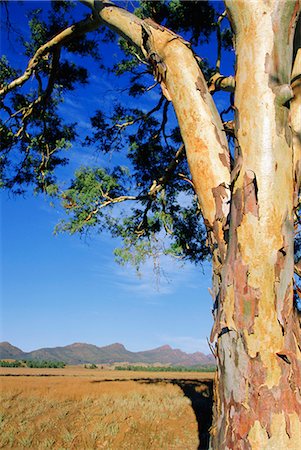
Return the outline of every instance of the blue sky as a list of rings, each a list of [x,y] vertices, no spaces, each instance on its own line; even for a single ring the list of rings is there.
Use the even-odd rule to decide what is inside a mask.
[[[2,340],[7,340],[25,350],[30,350],[37,347],[64,345],[74,342],[85,342],[101,345],[120,342],[133,351],[151,348],[167,343],[187,351],[207,351],[206,337],[210,332],[211,321],[210,312],[212,302],[207,289],[210,285],[210,267],[205,267],[205,273],[189,264],[181,267],[171,260],[161,262],[167,277],[162,276],[158,279],[154,273],[151,260],[143,267],[141,277],[130,267],[122,268],[115,263],[112,252],[117,243],[110,236],[98,235],[86,241],[75,236],[71,237],[66,235],[53,236],[52,230],[60,214],[47,205],[47,201],[29,197],[2,200],[2,274],[3,278],[2,307]]]
[[[182,265],[165,257],[161,262],[162,274],[159,280],[154,272],[152,260],[142,266],[140,278],[132,267],[119,267],[114,261],[113,250],[120,243],[107,234],[96,234],[87,239],[77,236],[53,235],[53,228],[63,216],[61,209],[51,207],[47,198],[42,196],[33,196],[30,192],[23,197],[14,197],[2,192],[1,199],[1,239],[2,253],[1,331],[0,339],[8,341],[26,351],[41,347],[49,347],[69,344],[73,342],[86,342],[101,346],[121,341],[129,350],[135,351],[152,348],[167,344],[188,352],[200,351],[210,353],[206,339],[210,335],[212,299],[208,291],[211,283],[211,269],[209,263],[200,268],[189,264]],[[86,112],[100,107],[109,108],[114,100],[115,79],[91,66],[91,79],[98,88],[98,93],[82,88],[68,96],[60,111],[79,123],[79,130],[84,135],[90,126]],[[93,165],[97,163],[95,156],[77,144],[72,148],[70,170],[88,163]],[[12,58],[21,58],[17,48],[2,39],[1,50]],[[118,52],[108,48],[103,58],[118,58]],[[152,98],[145,100],[146,104],[155,100],[159,93],[151,92]],[[207,55],[213,52],[210,46],[203,50]],[[219,106],[224,107],[224,100],[220,96]],[[21,21],[19,10],[15,17]]]

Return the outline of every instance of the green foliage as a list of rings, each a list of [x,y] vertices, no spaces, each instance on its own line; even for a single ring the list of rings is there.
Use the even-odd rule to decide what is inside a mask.
[[[3,115],[0,124],[0,130],[3,137],[1,141],[1,155],[0,164],[1,186],[11,189],[14,193],[22,193],[28,187],[32,187],[38,192],[43,191],[48,192],[48,186],[55,184],[56,180],[56,171],[58,167],[67,164],[68,160],[62,153],[69,149],[76,137],[75,124],[66,122],[60,114],[60,105],[63,101],[63,95],[73,90],[80,84],[86,84],[88,80],[88,73],[86,68],[60,56],[60,51],[56,50],[46,55],[40,61],[34,71],[34,77],[29,90],[24,89],[14,90],[2,101]],[[21,40],[24,50],[24,55],[31,58],[37,50],[41,46],[68,24],[68,14],[73,6],[67,2],[52,2],[51,7],[46,15],[44,8],[31,11],[28,15],[29,36],[23,36]],[[77,45],[69,43],[67,47],[69,55],[73,53],[98,57],[97,45],[93,40],[83,37],[78,40]],[[22,72],[12,67],[6,57],[2,57],[0,64],[0,82],[2,87]]]
[[[223,30],[221,34],[222,43],[225,49],[230,50],[234,49],[233,48],[233,33],[231,29],[229,28],[227,28]]]
[[[63,368],[65,367],[65,363],[61,361],[56,361],[38,360],[24,360],[24,362],[28,368]]]
[[[58,226],[56,231],[66,231],[71,234],[84,231],[88,227],[93,227],[100,224],[104,225],[102,219],[107,220],[107,213],[102,212],[104,207],[112,206],[111,200],[120,196],[123,192],[122,180],[127,172],[125,168],[118,166],[111,171],[100,168],[82,168],[75,173],[75,177],[71,184],[70,188],[63,192],[62,196],[63,202],[62,204],[68,214],[72,216],[69,221],[62,221]],[[109,220],[108,225],[112,222]]]
[[[164,1],[164,0],[153,2],[146,0],[141,0],[139,9],[136,9],[136,14],[140,17],[145,18],[150,17],[158,23],[163,23],[166,27],[171,29],[176,32],[180,33],[184,32],[188,34],[188,38],[192,44],[196,45],[203,41],[208,39],[212,31],[212,24],[215,19],[215,11],[213,5],[206,1],[200,1],[194,0],[190,1],[176,0]]]
[[[11,361],[1,360],[0,363],[0,367],[22,367],[22,363],[19,361]]]
[[[20,74],[20,71],[18,71],[11,67],[7,58],[4,54],[0,59],[0,85],[2,86],[6,85]]]
[[[65,367],[65,363],[61,361],[34,360],[10,361],[1,360],[0,363],[0,367],[23,367],[25,366],[29,368],[63,368]]]

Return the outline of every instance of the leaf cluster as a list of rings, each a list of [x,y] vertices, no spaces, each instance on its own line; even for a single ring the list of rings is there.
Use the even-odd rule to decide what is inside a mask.
[[[78,55],[99,58],[98,46],[95,40],[83,36],[75,42],[67,43],[63,53],[61,48],[57,47],[42,57],[34,68],[33,75],[27,87],[23,86],[19,89],[15,89],[0,98],[0,102],[2,109],[0,120],[1,142],[0,166],[1,186],[11,189],[14,193],[22,193],[28,186],[33,187],[35,191],[54,192],[54,186],[56,182],[56,169],[68,162],[67,156],[62,156],[76,138],[75,123],[66,122],[60,113],[60,106],[64,100],[65,94],[88,82],[88,73],[87,68],[73,61],[71,55]],[[38,49],[63,28],[67,26],[75,3],[69,2],[52,2],[48,11],[41,8],[28,12],[28,33],[23,35],[19,40],[18,44],[26,59],[31,58]],[[21,74],[21,70],[12,66],[7,57],[3,56],[0,61],[0,87],[2,88]]]

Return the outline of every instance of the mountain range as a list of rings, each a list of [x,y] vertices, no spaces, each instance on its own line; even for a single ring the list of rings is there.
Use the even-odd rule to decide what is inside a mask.
[[[0,342],[0,359],[31,360],[33,359],[59,361],[63,361],[67,364],[82,364],[86,363],[103,364],[119,363],[123,362],[130,363],[138,363],[151,364],[158,363],[168,365],[194,366],[195,365],[214,365],[215,361],[213,356],[198,352],[190,354],[184,352],[178,349],[173,349],[168,344],[151,350],[135,352],[128,351],[121,343],[116,343],[103,347],[99,347],[95,345],[83,343],[75,343],[63,347],[45,348],[38,349],[30,352],[25,352],[7,342]]]

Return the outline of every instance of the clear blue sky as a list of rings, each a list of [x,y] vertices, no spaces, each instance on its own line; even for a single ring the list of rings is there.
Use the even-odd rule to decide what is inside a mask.
[[[86,240],[77,236],[53,235],[53,228],[63,216],[61,209],[51,207],[48,199],[42,196],[34,197],[30,192],[24,197],[15,197],[1,193],[1,267],[2,284],[1,297],[1,340],[6,340],[26,351],[41,347],[61,346],[76,342],[86,342],[101,346],[121,341],[129,350],[135,351],[152,348],[165,344],[190,352],[199,351],[210,353],[206,340],[210,336],[212,300],[208,290],[211,283],[211,269],[209,263],[201,268],[188,264],[182,265],[168,258],[161,261],[161,266],[166,275],[157,280],[151,260],[143,267],[141,277],[137,276],[135,269],[119,267],[114,261],[113,250],[119,243],[106,234],[97,234]],[[95,90],[81,88],[67,98],[61,109],[70,120],[78,122],[80,132],[84,136],[89,127],[89,119],[86,113],[100,107],[109,108],[114,96],[113,90],[115,80],[91,65],[91,78],[98,89],[95,96]],[[76,144],[70,152],[72,156],[70,171],[84,163],[96,164],[96,157]],[[10,58],[22,61],[21,68],[25,64],[16,47],[3,36],[1,42],[1,53],[8,53]],[[26,24],[15,1],[9,6],[14,9],[13,20],[18,20],[23,31]],[[118,58],[118,51],[107,48],[104,58]],[[213,52],[210,46],[203,50],[207,55]],[[219,106],[224,107],[222,96],[219,100]],[[160,94],[152,93],[153,97]]]

